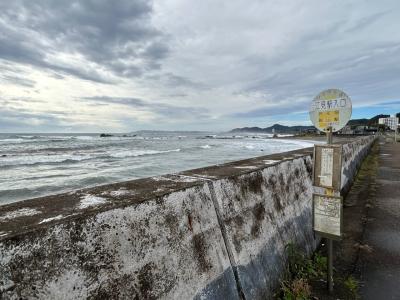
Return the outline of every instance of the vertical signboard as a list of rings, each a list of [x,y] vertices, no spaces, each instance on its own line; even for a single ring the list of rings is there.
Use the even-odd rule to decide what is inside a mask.
[[[342,145],[331,144],[333,145],[314,145],[314,168],[313,181],[314,185],[320,187],[333,189],[340,192],[341,184],[341,171],[342,149]]]
[[[313,197],[313,225],[314,231],[320,234],[321,236],[333,239],[340,239],[342,235],[342,220],[343,218],[342,214],[343,212],[342,197],[314,194]]]
[[[334,163],[333,156],[333,148],[326,148],[326,147],[321,149],[321,166],[320,171],[321,169],[320,176],[320,184],[323,186],[333,187],[333,167]]]

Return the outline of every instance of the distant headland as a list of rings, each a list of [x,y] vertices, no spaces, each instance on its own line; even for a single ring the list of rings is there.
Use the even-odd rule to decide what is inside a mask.
[[[275,124],[267,128],[253,127],[234,128],[229,132],[233,133],[272,133],[291,134],[295,134],[307,132],[312,132],[316,131],[315,126],[304,126],[300,125],[292,126],[287,126],[279,124]],[[347,126],[352,127],[350,128],[355,128],[359,126],[364,127],[379,127],[379,118],[385,118],[390,117],[390,115],[379,114],[369,119],[368,118],[358,119],[353,119],[348,122]],[[400,112],[395,116],[400,117]]]

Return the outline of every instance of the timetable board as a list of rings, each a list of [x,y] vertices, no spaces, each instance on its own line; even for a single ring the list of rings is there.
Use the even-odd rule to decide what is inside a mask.
[[[327,237],[333,239],[340,239],[342,235],[343,211],[343,204],[342,197],[324,195],[314,194],[313,197],[313,227],[314,231],[318,233],[322,236]]]
[[[314,186],[332,189],[336,191],[340,191],[341,187],[341,176],[342,154],[342,145],[334,144],[330,145],[314,145],[314,165],[313,180]]]

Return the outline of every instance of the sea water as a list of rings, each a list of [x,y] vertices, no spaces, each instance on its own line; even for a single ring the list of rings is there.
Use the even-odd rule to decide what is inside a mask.
[[[170,173],[247,158],[298,149],[312,146],[314,142],[295,139],[273,139],[270,134],[258,135],[238,135],[203,132],[167,132],[146,131],[122,135],[116,135],[108,137],[102,137],[98,134],[0,134],[0,205],[36,197],[64,192],[92,186]]]

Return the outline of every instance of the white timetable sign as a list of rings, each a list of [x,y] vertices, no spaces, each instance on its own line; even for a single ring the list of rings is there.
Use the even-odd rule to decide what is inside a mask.
[[[340,191],[341,187],[341,170],[342,150],[342,146],[337,144],[330,145],[314,145],[314,169],[313,182],[315,186],[333,189],[336,191]]]
[[[342,234],[342,199],[341,197],[313,194],[313,223],[314,230],[323,236],[331,238],[340,239]]]
[[[333,152],[334,148],[322,148],[321,151],[321,173],[319,176],[321,185],[328,186],[332,186],[333,180]]]

